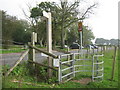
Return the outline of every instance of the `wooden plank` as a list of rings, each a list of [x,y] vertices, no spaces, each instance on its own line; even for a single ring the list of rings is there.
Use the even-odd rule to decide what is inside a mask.
[[[7,76],[9,75],[11,71],[13,71],[14,68],[22,61],[24,57],[28,54],[29,50],[27,50],[27,51],[23,53],[18,61],[16,61],[15,65],[9,69],[7,73],[4,75]]]
[[[42,50],[36,47],[29,44],[27,45],[30,46],[30,47],[35,49],[36,50],[45,54],[54,58],[58,58],[59,57],[53,54]]]
[[[52,69],[56,71],[59,71],[53,67],[52,67],[39,63],[29,60],[28,61],[28,62],[40,65],[41,66],[46,67]]]

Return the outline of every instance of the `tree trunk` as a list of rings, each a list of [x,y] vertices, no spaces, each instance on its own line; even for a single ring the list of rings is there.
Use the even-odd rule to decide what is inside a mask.
[[[55,48],[56,44],[56,40],[54,40],[53,43],[53,48]]]
[[[64,32],[64,23],[63,21],[61,28],[61,47],[63,50],[65,43],[65,42],[64,35],[65,37]]]
[[[40,47],[43,47],[43,42],[42,44],[43,40],[44,39],[39,39]]]

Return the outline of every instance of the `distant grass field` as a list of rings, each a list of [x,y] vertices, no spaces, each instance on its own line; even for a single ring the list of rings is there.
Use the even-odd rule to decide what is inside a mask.
[[[103,57],[104,63],[104,80],[100,82],[91,82],[86,85],[83,85],[77,82],[69,81],[65,83],[60,84],[50,83],[50,84],[47,82],[38,82],[36,78],[27,74],[28,70],[25,65],[25,64],[17,66],[14,71],[10,74],[11,75],[5,78],[3,76],[3,88],[118,88],[118,59],[120,59],[118,56],[118,52],[117,51],[117,55],[115,67],[115,74],[114,79],[113,81],[109,80],[111,79],[112,67],[113,58],[114,52],[113,50],[110,50],[104,53],[104,59]],[[75,78],[72,79],[76,80],[79,80],[83,78],[90,77],[91,77],[91,72],[86,72],[88,73],[77,73]],[[16,83],[11,81],[17,81],[15,80],[23,82],[27,82],[25,83]],[[55,79],[54,77],[51,79],[48,80],[51,81],[51,82],[57,80],[57,78]],[[8,65],[6,68],[9,68]],[[42,71],[44,74],[46,73]],[[6,70],[8,69],[4,69]]]
[[[25,51],[25,49],[23,49],[17,48],[19,49],[15,49],[5,50],[0,50],[0,54],[4,54],[11,53],[19,53],[23,51]]]

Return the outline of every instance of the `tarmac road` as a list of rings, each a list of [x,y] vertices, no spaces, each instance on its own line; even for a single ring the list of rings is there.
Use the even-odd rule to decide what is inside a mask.
[[[11,66],[13,66],[18,59],[19,59],[22,53],[12,53],[8,54],[0,54],[1,58],[0,59],[0,65],[2,62],[2,65],[6,65],[7,64]],[[41,56],[41,53],[36,53],[35,60],[40,63],[41,63],[45,60],[48,58],[44,56]],[[58,55],[65,54],[60,52],[55,51],[53,51],[53,54]],[[26,55],[23,60],[23,61],[27,61],[28,59],[28,55]]]
[[[0,56],[2,56],[0,59],[0,65],[2,62],[2,65],[7,65],[7,64],[11,66],[13,66],[15,63],[20,57],[22,53],[11,53],[9,54],[0,54]],[[48,58],[44,56],[43,55],[42,57],[40,53],[36,53],[36,54],[35,58],[36,62],[41,63],[45,60]],[[53,51],[53,54],[58,55],[60,55],[65,54],[60,52],[54,51]],[[78,53],[78,50],[71,50],[73,51],[69,51],[72,53]],[[28,59],[28,55],[26,55],[24,59],[23,60],[23,61],[27,61]],[[84,55],[87,51],[88,50],[82,50],[82,52]]]

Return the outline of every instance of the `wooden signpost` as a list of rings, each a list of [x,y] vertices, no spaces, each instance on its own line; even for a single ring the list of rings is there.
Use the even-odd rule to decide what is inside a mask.
[[[52,23],[51,16],[51,12],[47,12],[43,11],[43,15],[46,19],[47,17],[47,51],[50,53],[52,53]],[[50,57],[48,57],[48,66],[52,67],[52,58]],[[51,78],[52,76],[52,71],[49,67],[48,72],[48,77]]]

